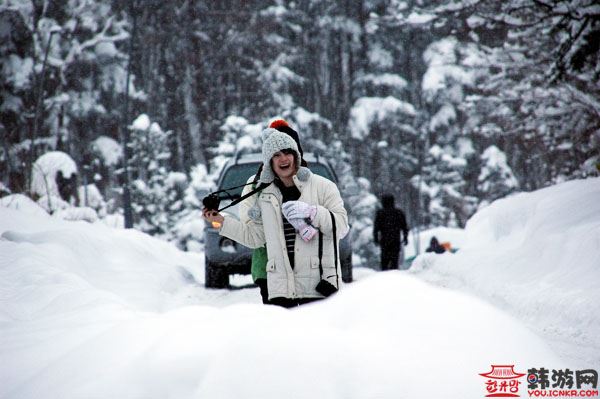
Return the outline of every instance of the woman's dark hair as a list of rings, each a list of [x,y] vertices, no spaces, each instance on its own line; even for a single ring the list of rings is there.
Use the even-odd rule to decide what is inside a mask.
[[[301,166],[308,167],[308,165],[304,159],[302,157],[298,163],[298,154],[295,150],[291,149],[282,149],[281,152],[287,155],[292,154],[294,157],[294,165],[298,168]],[[269,162],[272,170],[273,168],[272,158]],[[262,171],[262,164],[260,168],[259,166],[259,170]]]
[[[301,166],[308,167],[308,165],[304,159],[302,157],[298,163],[298,155],[296,151],[292,149],[283,149],[281,152],[285,154],[290,154],[294,155],[295,165],[297,166]]]

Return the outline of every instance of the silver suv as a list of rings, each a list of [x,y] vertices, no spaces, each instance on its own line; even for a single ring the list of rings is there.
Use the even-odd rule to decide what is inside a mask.
[[[228,238],[220,236],[217,231],[207,222],[205,228],[205,287],[210,288],[229,288],[229,274],[250,274],[252,250]],[[218,179],[218,190],[245,184],[250,177],[256,173],[262,161],[262,155],[258,153],[238,154],[227,162]],[[340,242],[339,252],[342,272],[342,281],[347,282],[352,282],[352,248],[349,233]],[[328,162],[320,156],[310,153],[305,153],[304,158],[307,162],[311,171],[332,181],[337,184],[337,176]],[[228,190],[230,196],[220,193],[221,207],[241,196],[242,187],[232,190]],[[238,206],[236,205],[226,211],[238,218]]]

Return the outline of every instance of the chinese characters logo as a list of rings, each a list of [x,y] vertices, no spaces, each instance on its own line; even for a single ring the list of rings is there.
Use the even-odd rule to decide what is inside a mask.
[[[573,388],[574,384],[574,374],[577,389],[581,389],[584,384],[589,384],[593,388],[597,388],[598,376],[596,370],[589,369],[585,370],[578,370],[574,372],[568,368],[563,370],[552,370],[552,388]],[[528,373],[527,380],[529,389],[544,389],[548,388],[550,384],[549,375],[549,370],[542,367],[539,369],[534,368],[528,369]]]

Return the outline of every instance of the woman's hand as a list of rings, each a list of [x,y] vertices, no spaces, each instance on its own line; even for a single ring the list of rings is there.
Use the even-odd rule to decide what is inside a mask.
[[[221,214],[214,210],[210,210],[206,208],[202,209],[203,217],[215,228],[219,228],[223,225],[224,218]]]

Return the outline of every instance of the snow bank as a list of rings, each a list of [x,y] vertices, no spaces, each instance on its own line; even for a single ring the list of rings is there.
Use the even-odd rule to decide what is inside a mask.
[[[281,398],[366,398],[427,398],[431,397],[478,398],[485,395],[484,379],[477,374],[489,370],[491,364],[517,364],[520,371],[532,365],[552,366],[558,361],[542,341],[509,316],[472,297],[429,285],[403,272],[378,273],[352,285],[328,301],[292,311],[260,305],[257,290],[205,290],[202,286],[202,256],[177,251],[174,247],[136,231],[111,229],[99,223],[67,222],[0,207],[0,355],[0,398],[242,398]]]
[[[48,213],[39,205],[27,196],[22,194],[13,194],[0,198],[0,206],[11,209],[17,210],[34,215],[42,216],[48,216]]]
[[[523,193],[499,200],[478,212],[468,221],[460,251],[455,254],[432,255],[426,253],[415,260],[411,272],[428,281],[474,293],[523,320],[553,343],[565,359],[587,366],[600,361],[600,292],[600,200],[600,178],[568,182],[530,193]]]
[[[41,266],[44,270],[40,275],[48,275],[52,269],[59,277],[64,275],[71,279],[84,280],[90,289],[108,292],[118,297],[119,301],[141,311],[160,311],[181,304],[173,303],[175,294],[189,286],[188,278],[204,278],[196,271],[202,266],[202,259],[197,255],[188,254],[177,250],[175,246],[153,238],[135,230],[113,229],[102,223],[72,222],[49,216],[43,217],[0,207],[0,252],[14,259],[9,266],[1,263],[7,258],[2,255],[0,262],[3,267],[15,268],[16,271],[29,269],[35,275],[35,266]],[[52,296],[60,297],[63,293],[57,286]],[[43,299],[31,294],[30,301],[43,301]],[[40,289],[34,285],[31,289]],[[18,309],[25,310],[26,306]]]

